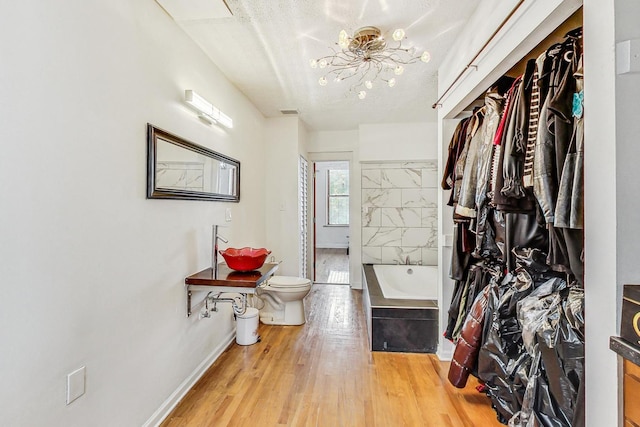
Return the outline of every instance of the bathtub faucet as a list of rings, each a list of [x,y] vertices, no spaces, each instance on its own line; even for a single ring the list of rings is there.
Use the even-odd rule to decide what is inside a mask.
[[[421,260],[414,262],[416,263],[411,263],[409,255],[407,255],[405,259],[405,265],[422,265],[422,261]]]

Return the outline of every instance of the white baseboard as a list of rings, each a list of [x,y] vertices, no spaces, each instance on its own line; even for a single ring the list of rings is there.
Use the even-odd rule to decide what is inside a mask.
[[[155,427],[159,426],[207,370],[212,365],[234,340],[236,336],[235,327],[227,336],[196,368],[179,386],[162,404],[154,413],[143,425],[143,427]]]
[[[323,243],[325,244],[320,243],[320,244],[316,243],[316,248],[325,249],[345,249],[349,248],[349,244],[347,243]]]
[[[440,348],[436,353],[436,355],[439,359],[441,361],[450,361],[452,360],[453,352],[451,351],[440,351]]]

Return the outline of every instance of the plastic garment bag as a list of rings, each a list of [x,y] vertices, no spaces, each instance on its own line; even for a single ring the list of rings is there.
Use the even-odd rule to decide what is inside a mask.
[[[521,411],[517,412],[509,422],[511,427],[579,427],[584,425],[583,401],[584,397],[584,337],[583,333],[584,323],[583,313],[584,291],[577,287],[567,288],[563,281],[556,279],[543,284],[518,304],[518,319],[521,324],[524,346],[533,359],[529,376],[529,380],[523,399]]]
[[[478,376],[485,384],[487,393],[491,400],[500,421],[506,423],[521,407],[527,381],[528,373],[531,361],[531,357],[524,349],[520,327],[516,318],[516,306],[517,302],[528,295],[533,289],[533,282],[526,270],[519,268],[515,274],[507,274],[499,286],[493,286],[489,293],[487,304],[486,317],[484,323],[483,343],[478,358]]]
[[[521,324],[516,316],[518,303],[533,293],[547,295],[565,287],[567,282],[557,277],[544,262],[546,255],[537,249],[523,249],[517,248],[512,251],[518,266],[514,273],[507,274],[499,287],[492,288],[488,300],[483,335],[483,343],[478,359],[478,377],[485,382],[486,390],[501,422],[505,423],[521,409],[530,375],[538,373],[538,369],[532,369],[533,355],[532,349],[535,342],[531,345],[524,340]],[[529,346],[525,351],[525,345]]]

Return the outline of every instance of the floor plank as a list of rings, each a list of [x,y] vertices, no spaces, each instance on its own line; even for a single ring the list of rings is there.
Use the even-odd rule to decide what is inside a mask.
[[[435,355],[402,353],[372,352],[368,350],[366,326],[362,310],[362,292],[343,285],[315,285],[305,300],[307,323],[301,326],[284,326],[260,325],[261,341],[251,346],[231,345],[218,359],[163,423],[162,427],[237,426],[328,426],[369,427],[422,426],[445,427],[500,426],[486,396],[474,390],[477,383],[472,378],[466,389],[456,389],[447,382],[448,363],[439,361]]]
[[[315,283],[349,284],[349,258],[347,253],[347,249],[337,248],[316,248],[316,258],[315,260],[316,270]]]

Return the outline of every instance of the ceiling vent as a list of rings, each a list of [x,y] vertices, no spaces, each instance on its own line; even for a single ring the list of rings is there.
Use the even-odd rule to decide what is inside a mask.
[[[284,110],[280,110],[283,115],[298,115],[298,110],[294,109],[282,109]]]

